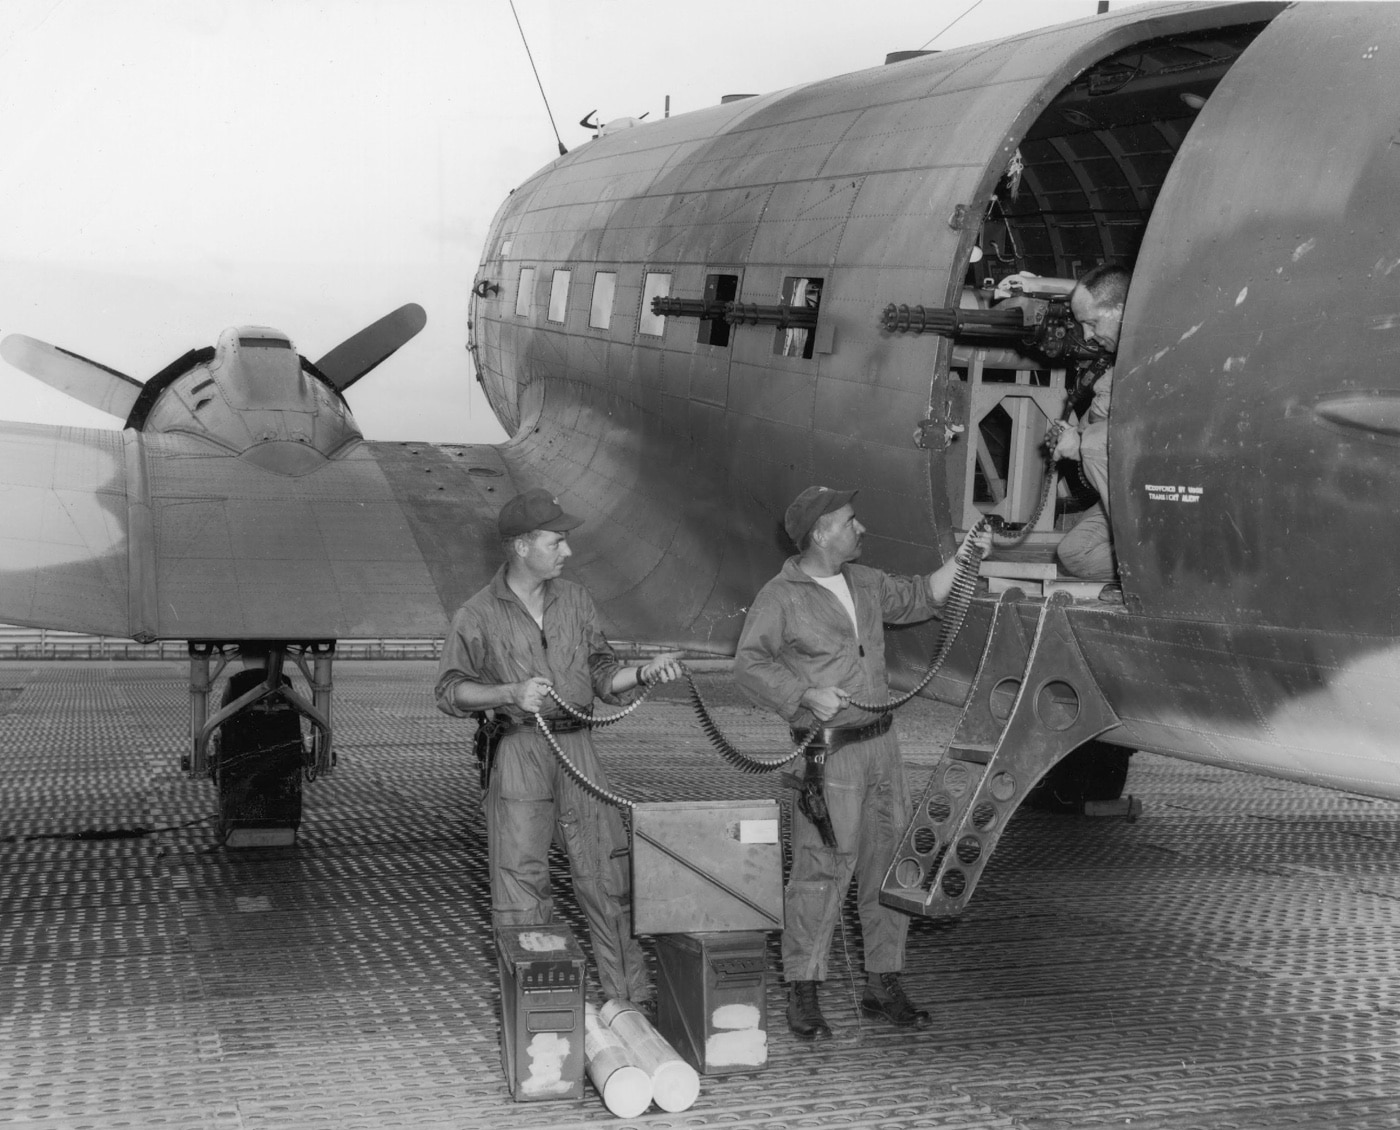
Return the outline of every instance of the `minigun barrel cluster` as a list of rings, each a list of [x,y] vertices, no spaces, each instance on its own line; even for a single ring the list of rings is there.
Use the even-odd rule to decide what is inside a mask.
[[[994,339],[1019,338],[1035,326],[1027,326],[1021,308],[1002,310],[964,309],[953,307],[931,307],[890,303],[885,307],[882,317],[884,328],[890,332],[921,334],[929,333],[952,338],[984,337]]]
[[[767,325],[783,328],[811,328],[817,324],[818,312],[817,307],[803,306],[774,305],[665,297],[657,297],[652,300],[652,314],[676,317],[690,317],[733,324]]]
[[[932,334],[969,342],[1002,342],[1030,348],[1050,360],[1098,358],[1102,351],[1083,342],[1066,299],[1017,296],[994,309],[949,307],[933,307],[890,303],[882,312],[882,328],[891,333]]]

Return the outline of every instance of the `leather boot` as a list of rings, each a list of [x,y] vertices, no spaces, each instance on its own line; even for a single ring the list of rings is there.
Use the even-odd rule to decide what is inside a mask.
[[[818,1038],[830,1038],[832,1033],[820,1010],[818,999],[818,981],[793,981],[789,987],[789,1001],[787,1009],[787,1018],[790,1029],[799,1039],[810,1040]]]
[[[898,972],[879,973],[880,988],[876,989],[873,979],[869,979],[861,1000],[861,1011],[867,1015],[884,1019],[899,1027],[922,1028],[929,1026],[931,1020],[929,1011],[915,1008],[906,996]]]

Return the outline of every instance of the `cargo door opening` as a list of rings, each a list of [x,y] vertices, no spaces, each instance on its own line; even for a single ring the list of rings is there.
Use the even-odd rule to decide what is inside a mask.
[[[1267,24],[1258,21],[1146,41],[1118,51],[1078,74],[1052,101],[1019,142],[986,201],[959,303],[963,308],[996,309],[995,287],[1005,277],[1022,272],[1074,281],[1101,263],[1134,270],[1143,235],[1166,176],[1197,116],[1232,65]],[[959,342],[951,349],[949,391],[962,433],[948,448],[946,481],[955,528],[967,530],[985,513],[998,513],[1009,521],[1024,521],[1032,514],[1048,468],[1043,439],[1049,422],[1060,418],[1077,376],[1076,366],[1012,347]],[[1026,542],[1004,565],[1006,579],[990,578],[994,591],[1012,583],[1030,591],[1057,577],[1054,550],[1062,535],[1078,521],[1084,502],[1070,495],[1046,506]]]

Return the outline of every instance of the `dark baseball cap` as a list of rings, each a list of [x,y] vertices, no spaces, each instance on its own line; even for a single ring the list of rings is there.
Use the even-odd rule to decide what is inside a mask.
[[[803,538],[823,515],[834,511],[849,503],[859,491],[839,491],[823,486],[813,486],[804,490],[787,508],[784,518],[784,527],[793,544],[800,545]]]
[[[501,509],[497,520],[500,537],[512,537],[538,530],[561,532],[571,530],[582,524],[583,519],[567,514],[559,505],[557,499],[547,491],[537,488],[522,493],[509,500]]]

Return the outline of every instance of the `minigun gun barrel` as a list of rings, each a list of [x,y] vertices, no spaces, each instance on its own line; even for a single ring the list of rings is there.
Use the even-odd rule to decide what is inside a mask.
[[[952,338],[983,338],[997,340],[1020,340],[1036,327],[1027,324],[1020,308],[991,310],[897,304],[890,303],[882,312],[883,327],[890,332],[921,334],[929,333]]]
[[[657,297],[652,300],[652,314],[674,317],[686,317],[737,324],[768,325],[784,328],[811,328],[817,324],[818,311],[815,307],[712,301],[666,297]]]

